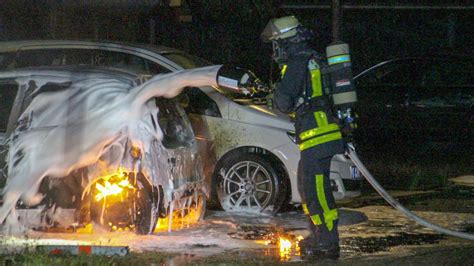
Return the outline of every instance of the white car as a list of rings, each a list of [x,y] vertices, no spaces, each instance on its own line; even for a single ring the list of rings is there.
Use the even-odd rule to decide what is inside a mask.
[[[227,211],[276,211],[285,203],[301,203],[301,197],[297,188],[297,169],[299,158],[299,150],[294,141],[294,125],[289,116],[268,107],[261,98],[244,98],[240,95],[234,95],[214,87],[188,88],[180,98],[190,118],[204,162],[204,171],[206,179],[212,186],[213,197],[218,199],[222,208]],[[70,41],[53,40],[49,41],[30,41],[0,42],[0,70],[47,65],[71,65],[80,64],[123,68],[143,74],[152,75],[207,65],[208,62],[175,49],[158,46],[104,42]],[[342,155],[335,155],[332,161],[330,174],[335,200],[353,197],[360,194],[360,177],[354,165]]]
[[[31,228],[83,226],[93,221],[113,231],[129,229],[139,234],[153,234],[158,221],[158,230],[180,228],[180,224],[197,222],[205,214],[206,184],[203,176],[199,151],[191,125],[185,112],[175,99],[155,98],[178,88],[169,86],[170,79],[184,79],[178,75],[170,76],[158,76],[143,86],[140,76],[122,70],[76,66],[42,67],[0,72],[0,155],[8,154],[8,182],[3,192],[2,205],[0,209],[0,225],[6,215],[16,206],[20,222]],[[28,193],[35,195],[37,191],[44,196],[35,203],[28,202],[26,209],[21,202]],[[0,170],[5,163],[0,160]],[[145,99],[141,103],[135,99]],[[149,92],[152,87],[155,94]]]

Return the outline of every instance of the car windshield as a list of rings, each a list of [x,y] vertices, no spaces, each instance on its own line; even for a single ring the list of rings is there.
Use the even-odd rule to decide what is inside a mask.
[[[213,64],[201,58],[187,54],[187,53],[182,52],[176,53],[178,52],[169,52],[167,53],[162,53],[161,55],[174,62],[179,65],[185,69],[188,69],[202,67],[211,65]]]

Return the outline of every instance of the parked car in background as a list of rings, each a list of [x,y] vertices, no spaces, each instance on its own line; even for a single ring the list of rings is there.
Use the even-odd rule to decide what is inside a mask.
[[[371,67],[355,76],[355,80],[358,91],[359,105],[359,127],[356,134],[358,140],[364,142],[376,142],[381,145],[389,144],[401,147],[408,145],[421,149],[427,145],[432,146],[461,145],[464,150],[468,151],[474,146],[474,58],[466,56],[426,56],[424,57],[415,57],[399,58],[382,62]]]
[[[43,179],[38,191],[45,196],[40,205],[47,207],[38,209],[39,215],[23,215],[22,223],[34,228],[52,227],[58,225],[66,228],[74,224],[84,225],[92,221],[114,230],[130,230],[140,234],[153,233],[158,221],[167,229],[175,228],[172,219],[183,219],[189,224],[202,218],[205,211],[205,183],[196,141],[189,120],[181,106],[173,99],[157,98],[149,100],[141,109],[150,110],[135,124],[136,128],[129,126],[128,121],[120,122],[124,112],[120,99],[128,100],[128,94],[143,82],[143,77],[123,70],[74,66],[62,67],[32,68],[0,72],[0,167],[4,176],[8,175],[5,165],[5,158],[10,147],[20,147],[18,151],[11,154],[9,169],[23,168],[14,172],[41,167],[59,168],[63,164],[68,164],[68,176],[48,176]],[[94,162],[78,169],[70,169],[82,157],[95,157],[99,158]],[[36,176],[15,175],[26,183],[11,178],[9,182],[24,186],[32,177],[34,184]],[[98,145],[101,154],[88,154],[89,147],[95,150]],[[98,138],[94,137],[109,131],[118,132]],[[114,128],[114,125],[127,125],[125,128]],[[46,150],[41,146],[43,142],[49,144]],[[109,104],[110,109],[100,107]],[[42,153],[41,157],[31,157]],[[164,139],[157,139],[162,134]]]
[[[287,202],[300,203],[301,199],[297,189],[296,176],[299,153],[298,148],[294,141],[294,127],[290,117],[268,107],[261,98],[248,98],[227,93],[219,88],[204,87],[202,88],[188,88],[178,99],[188,113],[204,162],[204,172],[208,182],[212,187],[213,196],[218,199],[224,209],[230,211],[259,211],[268,210],[277,211],[281,205]],[[0,70],[42,65],[79,65],[102,66],[129,69],[145,75],[153,75],[208,65],[206,61],[178,50],[160,46],[128,44],[107,42],[61,41],[24,41],[0,43]],[[355,166],[342,155],[338,155],[333,158],[331,169],[331,179],[335,198],[340,200],[360,195],[360,177]]]

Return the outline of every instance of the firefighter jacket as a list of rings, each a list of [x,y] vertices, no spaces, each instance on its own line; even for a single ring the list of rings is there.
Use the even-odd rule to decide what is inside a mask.
[[[274,103],[279,110],[285,113],[296,112],[295,130],[297,135],[297,142],[301,151],[310,148],[317,147],[321,156],[332,156],[335,149],[340,150],[332,145],[334,141],[342,138],[336,118],[333,115],[328,97],[324,91],[322,78],[320,69],[323,65],[323,61],[318,57],[315,51],[305,46],[298,46],[290,50],[287,64],[282,67],[282,78],[274,93]]]

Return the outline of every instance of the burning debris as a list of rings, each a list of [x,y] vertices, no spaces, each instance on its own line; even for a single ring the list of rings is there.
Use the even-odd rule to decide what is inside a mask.
[[[10,137],[8,157],[8,180],[3,192],[3,204],[0,209],[0,222],[7,221],[4,230],[17,225],[17,214],[15,208],[18,202],[28,206],[40,205],[55,212],[61,209],[61,201],[44,205],[45,194],[38,193],[42,180],[73,179],[79,186],[71,186],[73,190],[80,190],[81,199],[72,195],[70,205],[76,206],[76,216],[80,217],[89,210],[91,219],[112,228],[136,228],[136,232],[145,234],[153,232],[158,218],[167,218],[169,229],[173,223],[173,217],[194,216],[187,221],[196,220],[197,210],[203,211],[204,184],[196,148],[171,150],[163,145],[163,129],[161,123],[157,97],[172,98],[179,94],[184,87],[215,86],[217,72],[220,65],[157,76],[140,85],[129,74],[113,75],[106,71],[52,69],[48,70],[22,70],[0,73],[0,78],[11,78],[18,84],[24,98],[23,103],[26,108],[19,117],[16,129]],[[184,126],[173,126],[177,134],[186,135]],[[86,217],[79,222],[90,222]]]
[[[296,256],[300,256],[300,252],[299,243],[304,238],[300,235],[296,236],[293,234],[286,232],[279,228],[273,225],[265,225],[245,224],[240,226],[236,231],[229,233],[229,236],[236,239],[247,240],[254,240],[261,244],[266,245],[273,245],[277,247],[279,256],[281,261],[289,261],[292,257]]]

